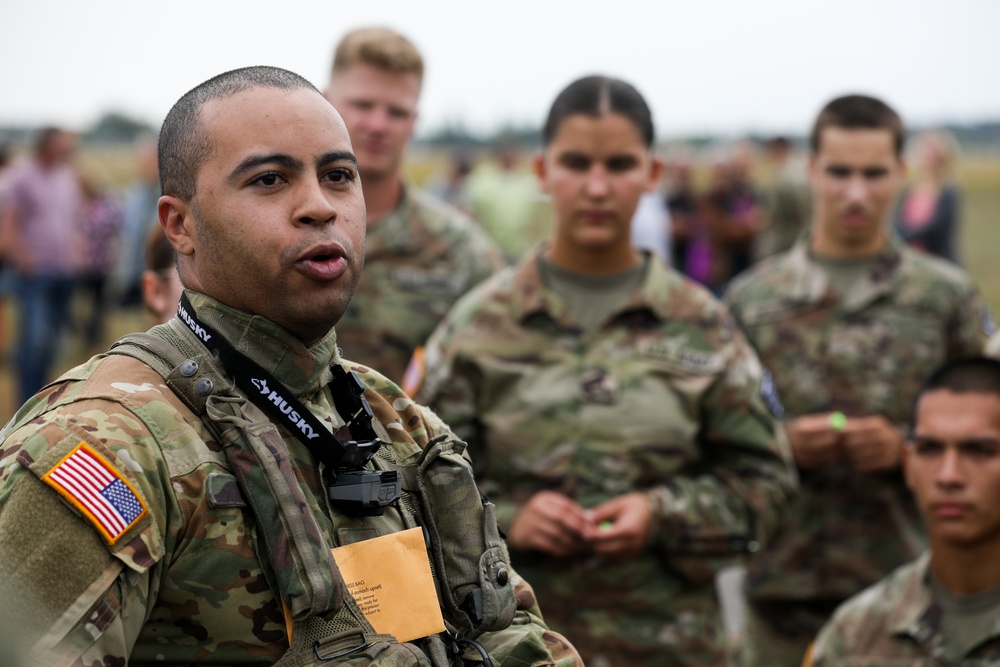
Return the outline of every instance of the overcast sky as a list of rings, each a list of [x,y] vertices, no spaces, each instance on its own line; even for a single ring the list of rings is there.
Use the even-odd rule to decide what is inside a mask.
[[[994,0],[647,0],[454,0],[356,1],[242,0],[129,0],[0,0],[0,125],[57,123],[82,130],[106,110],[120,110],[157,126],[173,102],[191,87],[224,70],[265,63],[292,69],[323,88],[336,41],[350,28],[374,24],[388,25],[407,34],[425,54],[427,69],[418,132],[432,130],[449,121],[461,121],[475,131],[490,131],[505,122],[538,125],[556,93],[571,80],[588,73],[607,73],[632,81],[650,101],[661,137],[704,132],[734,134],[750,131],[803,133],[819,106],[837,94],[857,91],[880,95],[898,108],[911,125],[1000,119],[1000,1]]]

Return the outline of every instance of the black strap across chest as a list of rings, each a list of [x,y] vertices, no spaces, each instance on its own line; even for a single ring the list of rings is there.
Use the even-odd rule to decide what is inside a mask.
[[[290,390],[270,373],[238,351],[219,333],[200,319],[187,297],[183,295],[178,305],[178,316],[190,329],[208,350],[217,355],[227,373],[231,374],[235,383],[255,405],[282,425],[311,451],[330,473],[336,475],[337,471],[362,468],[382,446],[372,426],[373,412],[363,395],[364,387],[356,375],[335,364],[330,367],[334,377],[329,386],[336,409],[345,420],[351,439],[338,439]]]

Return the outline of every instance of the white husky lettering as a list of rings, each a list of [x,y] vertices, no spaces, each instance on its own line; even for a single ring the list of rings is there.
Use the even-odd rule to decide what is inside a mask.
[[[297,426],[308,439],[310,440],[319,436],[320,435],[313,430],[305,421],[304,419],[300,419],[297,424]]]
[[[181,304],[178,304],[178,315],[201,340],[206,343],[212,338],[212,335],[208,334],[203,327],[198,324]]]

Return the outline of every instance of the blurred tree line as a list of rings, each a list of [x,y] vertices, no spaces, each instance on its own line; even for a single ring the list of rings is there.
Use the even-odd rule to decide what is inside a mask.
[[[489,133],[471,131],[459,120],[448,120],[437,127],[419,134],[414,143],[427,148],[458,149],[478,149],[509,144],[525,147],[536,147],[540,145],[540,127],[531,125],[506,124]],[[83,143],[100,145],[129,144],[141,137],[155,135],[159,128],[116,109],[103,114],[90,126],[81,132]],[[950,131],[964,150],[991,153],[1000,152],[1000,120],[988,122],[937,125]],[[28,145],[38,127],[0,127],[0,143],[20,147]],[[711,145],[722,139],[736,138],[735,136],[723,137],[716,135],[660,137],[664,143],[682,143],[695,148]],[[775,133],[748,132],[737,136],[759,144],[773,137]],[[785,136],[802,145],[807,139],[804,133],[790,133]],[[915,134],[926,128],[912,126],[910,133]]]

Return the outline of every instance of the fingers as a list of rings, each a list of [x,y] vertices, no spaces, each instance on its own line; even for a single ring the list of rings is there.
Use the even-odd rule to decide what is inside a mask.
[[[872,472],[891,469],[899,466],[903,441],[903,435],[892,423],[880,415],[850,419],[844,431],[843,446],[846,458],[853,468],[862,472]]]
[[[800,468],[809,469],[832,465],[844,456],[841,445],[842,433],[828,412],[823,414],[809,415],[797,418],[787,424],[786,431],[796,463]]]
[[[634,558],[644,549],[648,541],[652,520],[652,509],[645,494],[633,493],[614,499],[595,508],[591,511],[592,528],[587,537],[590,545],[594,552],[607,558],[620,559]]]
[[[583,508],[570,498],[551,491],[543,491],[534,495],[513,518],[507,541],[515,548],[526,550],[536,550],[560,557],[572,555],[582,549],[585,544],[584,534],[588,524]]]
[[[645,494],[634,493],[616,498],[589,511],[585,510],[572,499],[557,493],[545,491],[537,493],[521,509],[512,521],[507,541],[515,548],[536,550],[557,557],[567,557],[584,551],[588,551],[610,559],[632,559],[644,549],[648,541],[652,519],[652,509]]]

